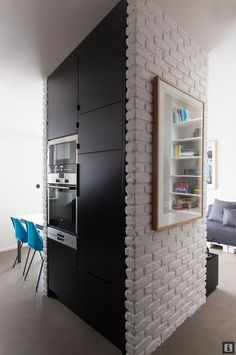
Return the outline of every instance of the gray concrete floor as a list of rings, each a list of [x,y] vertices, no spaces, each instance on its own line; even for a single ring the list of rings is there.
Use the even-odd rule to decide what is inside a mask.
[[[202,306],[197,312],[182,325],[177,330],[153,355],[222,355],[222,341],[232,341],[236,342],[236,254],[228,254],[219,249],[211,248],[212,252],[219,254],[219,287],[207,299],[207,303]]]
[[[12,265],[15,257],[15,251],[0,253],[0,355],[121,355],[120,351],[92,328],[58,301],[44,296],[41,290],[35,295],[35,289],[40,263],[39,257],[33,264],[32,269],[27,280],[24,282],[22,276],[26,249],[23,252],[23,262],[12,269]]]
[[[44,296],[41,290],[35,295],[35,288],[40,262],[39,258],[34,264],[28,280],[24,282],[22,277],[23,263],[16,266],[14,270],[12,268],[15,252],[0,253],[0,355],[118,355],[122,353],[108,341],[58,301]],[[220,277],[218,289],[208,297],[207,301],[194,316],[188,319],[153,355],[222,355],[222,341],[236,341],[236,255],[226,253],[214,249],[213,251],[219,254],[220,260]]]

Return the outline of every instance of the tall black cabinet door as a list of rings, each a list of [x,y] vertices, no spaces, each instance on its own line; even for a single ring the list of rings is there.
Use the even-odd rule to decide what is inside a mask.
[[[95,45],[83,50],[79,53],[79,94],[80,114],[117,102],[122,100],[123,86],[124,60],[124,42],[125,38],[124,33],[124,28],[121,28],[113,34],[99,42]]]
[[[78,235],[78,264],[81,269],[119,288],[124,286],[124,254],[125,246],[124,242],[125,232],[125,210],[123,202],[122,179],[122,155],[120,150],[115,151],[111,151],[88,154],[82,154],[79,156],[80,172],[80,186],[79,207],[78,212],[79,216]]]
[[[100,332],[118,347],[123,350],[125,346],[125,296],[123,288],[118,290],[103,281],[92,276],[81,270],[79,270],[78,277],[78,315]]]
[[[80,147],[79,152],[82,153],[96,152],[100,151],[120,149],[122,148],[123,129],[122,114],[123,107],[122,106],[122,102],[119,102],[112,105],[107,106],[87,113],[79,116],[79,141]]]
[[[78,68],[78,58],[76,54],[72,53],[51,75],[48,79],[48,140],[64,136],[75,134],[77,131],[76,125],[77,119],[77,100]]]
[[[78,311],[77,310],[77,294],[78,290],[77,277],[77,251],[53,240],[48,238],[47,240],[48,256],[48,284],[49,292],[52,291],[56,294],[58,299],[74,312]]]

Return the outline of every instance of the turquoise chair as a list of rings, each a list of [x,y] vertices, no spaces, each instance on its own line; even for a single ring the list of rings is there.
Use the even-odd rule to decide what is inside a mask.
[[[15,237],[20,243],[20,249],[22,248],[23,244],[28,242],[28,235],[27,231],[25,227],[22,223],[18,218],[10,217],[14,228],[15,230]],[[29,250],[28,253],[24,268],[23,275],[24,275],[28,260]],[[18,252],[17,255],[13,265],[13,269],[15,267],[16,263],[18,260]]]
[[[39,253],[41,257],[41,265],[39,274],[36,287],[36,292],[37,292],[40,279],[44,262],[44,261],[43,257],[41,253],[43,250],[43,239],[36,227],[34,223],[26,221],[28,236],[28,244],[31,251],[31,248],[34,252],[32,257],[28,268],[25,276],[24,280],[26,280],[36,252],[40,252]]]

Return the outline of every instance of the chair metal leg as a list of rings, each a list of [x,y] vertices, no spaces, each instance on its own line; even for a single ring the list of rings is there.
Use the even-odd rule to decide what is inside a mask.
[[[24,276],[28,261],[29,256],[30,254],[31,248],[29,247],[26,260],[25,263],[23,272],[23,276]]]
[[[37,292],[39,284],[39,283],[41,276],[43,266],[44,262],[43,258],[42,260],[40,270],[38,278],[35,292]]]
[[[18,241],[19,244],[17,245],[19,245],[17,249],[17,255],[14,262],[13,267],[14,268],[16,264],[17,260],[19,263],[19,254],[23,245],[23,242],[20,242]]]
[[[35,250],[34,252],[30,262],[28,269],[24,278],[25,281],[27,277],[32,263],[36,252]]]
[[[18,259],[18,263],[21,263],[21,250],[23,243],[22,242],[18,240],[17,243],[17,251]]]
[[[39,250],[40,257],[41,255],[41,260],[43,261],[44,260],[42,255],[40,251]]]
[[[14,262],[13,266],[13,270],[15,266],[18,259],[18,255],[17,255]]]

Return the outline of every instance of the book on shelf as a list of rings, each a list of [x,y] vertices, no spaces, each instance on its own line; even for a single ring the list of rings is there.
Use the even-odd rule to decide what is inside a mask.
[[[182,152],[184,153],[180,153],[179,157],[192,156],[196,155],[195,154],[194,152]]]
[[[180,154],[181,145],[177,144],[175,146],[175,158],[179,158]]]
[[[178,123],[185,122],[189,120],[189,113],[188,109],[184,108],[173,108],[172,116],[173,118],[173,123]]]
[[[186,147],[182,145],[178,144],[176,144],[175,147],[175,158],[179,158],[183,157],[192,156],[196,155],[192,148],[190,147]]]

